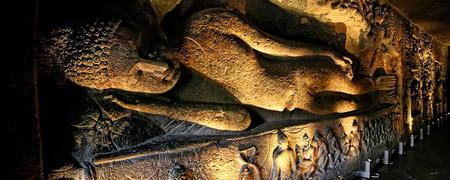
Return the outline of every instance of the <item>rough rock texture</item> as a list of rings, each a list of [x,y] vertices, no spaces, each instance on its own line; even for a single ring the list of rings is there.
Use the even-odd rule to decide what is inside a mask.
[[[51,117],[46,122],[62,125],[52,129],[64,141],[56,141],[57,146],[59,142],[68,142],[70,151],[52,154],[52,148],[48,148],[49,159],[55,161],[48,170],[50,179],[66,178],[83,179],[282,179],[332,179],[352,176],[367,158],[375,159],[421,126],[442,115],[447,108],[445,82],[448,55],[444,47],[381,1],[363,0],[317,1],[313,0],[293,1],[186,1],[150,1],[132,1],[132,6],[116,7],[130,13],[116,21],[103,19],[62,27],[43,37],[39,49],[39,61],[48,69],[61,71],[54,79],[67,78],[64,84],[57,84],[43,89],[61,88],[56,109],[66,108],[67,113],[53,111],[52,106],[44,106],[45,117]],[[161,39],[153,39],[147,34],[157,34]],[[167,7],[162,11],[152,12],[159,7]],[[146,25],[128,27],[138,22]]]

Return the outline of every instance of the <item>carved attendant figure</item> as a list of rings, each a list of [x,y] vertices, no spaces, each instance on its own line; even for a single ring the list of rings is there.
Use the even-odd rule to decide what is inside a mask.
[[[297,158],[302,159],[301,162],[301,163],[299,168],[297,174],[302,175],[300,176],[304,179],[307,179],[311,177],[315,170],[314,155],[314,150],[311,146],[311,144],[309,136],[305,133],[303,136],[301,152],[299,157]]]
[[[375,125],[376,121],[375,120],[371,120],[369,123],[369,138],[368,145],[371,149],[376,143],[376,133],[375,135],[376,123]]]
[[[346,134],[342,125],[343,124],[339,124],[338,128],[337,129],[337,133],[336,131],[339,140],[340,146],[342,152],[341,161],[348,159],[348,155],[350,147],[349,140],[349,139]]]
[[[337,165],[340,161],[340,159],[339,159],[341,155],[342,154],[339,146],[339,142],[336,137],[337,136],[334,136],[332,128],[329,126],[325,128],[326,133],[326,137],[325,138],[328,145],[329,151],[330,153],[328,154],[329,156],[328,160],[329,159],[327,168],[330,169],[331,169],[337,166]]]
[[[361,140],[360,136],[360,132],[358,128],[358,126],[356,120],[354,120],[352,126],[349,138],[350,140],[349,156],[352,157],[354,157],[358,155],[360,151],[360,140]]]
[[[314,136],[313,145],[314,148],[315,146],[315,157],[317,158],[316,161],[317,168],[316,174],[319,175],[326,172],[326,168],[328,160],[328,150],[327,146],[324,141],[323,137],[320,132],[320,131],[316,129]]]
[[[362,129],[363,129],[361,134],[362,134],[361,141],[362,145],[361,143],[362,150],[367,151],[370,147],[370,133],[369,128],[367,123],[363,125]]]
[[[296,165],[294,157],[294,153],[292,149],[289,147],[288,140],[287,136],[281,131],[278,131],[277,137],[278,141],[278,146],[274,149],[273,154],[272,170],[271,177],[270,179],[274,180],[283,179],[287,179],[291,177],[294,173],[296,169]]]

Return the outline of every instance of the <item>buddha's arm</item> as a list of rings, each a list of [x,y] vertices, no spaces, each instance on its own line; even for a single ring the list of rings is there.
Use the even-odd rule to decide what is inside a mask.
[[[222,130],[240,131],[246,129],[250,123],[250,116],[248,112],[240,106],[234,105],[222,105],[202,104],[180,103],[147,102],[145,103],[135,104],[127,103],[117,99],[112,99],[112,101],[122,107],[127,109],[150,114],[155,115],[165,116],[172,119],[182,120],[195,123],[209,127]]]

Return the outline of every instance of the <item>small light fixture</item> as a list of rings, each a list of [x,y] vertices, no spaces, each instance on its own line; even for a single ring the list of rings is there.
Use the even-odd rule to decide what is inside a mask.
[[[419,137],[420,140],[423,140],[423,130],[424,129],[420,128]]]
[[[399,142],[398,149],[398,153],[399,155],[403,155],[403,142]]]
[[[383,159],[383,164],[385,165],[389,165],[393,164],[393,162],[389,162],[389,157],[390,153],[387,149],[386,151],[385,149]]]

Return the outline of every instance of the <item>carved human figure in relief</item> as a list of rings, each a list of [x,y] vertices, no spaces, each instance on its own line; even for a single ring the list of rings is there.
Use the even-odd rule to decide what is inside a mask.
[[[304,179],[309,179],[313,174],[316,168],[315,169],[314,154],[314,149],[311,145],[311,141],[308,135],[305,133],[302,138],[302,146],[298,148],[297,154],[298,162],[298,167],[297,174],[301,176]]]
[[[384,131],[382,127],[382,124],[384,119],[382,118],[378,119],[376,121],[376,133],[377,131],[376,140],[377,144],[381,144],[379,143],[383,142],[383,131]]]
[[[317,102],[324,96],[346,96],[367,95],[377,91],[395,90],[396,77],[392,76],[383,76],[377,79],[361,78],[353,78],[352,61],[329,48],[319,45],[303,42],[295,42],[274,37],[263,32],[246,22],[234,11],[222,9],[210,9],[196,14],[191,19],[185,35],[182,47],[178,51],[165,50],[161,56],[151,60],[140,57],[137,51],[138,44],[136,34],[131,30],[121,26],[119,22],[102,22],[91,24],[75,29],[68,28],[55,31],[44,43],[40,58],[53,60],[53,64],[61,70],[67,78],[80,86],[102,90],[113,89],[152,94],[165,93],[174,87],[180,76],[179,63],[217,83],[225,89],[241,104],[250,105],[270,110],[278,111],[300,109],[321,115],[326,114],[347,112],[370,106],[361,105],[349,98],[344,98],[332,103]],[[218,115],[216,119],[196,119],[188,113],[198,111],[193,105],[184,109],[180,119],[223,130],[243,130],[247,128],[250,121],[247,113],[238,108],[230,116]],[[114,101],[127,109],[158,115],[170,117],[172,112],[154,113],[162,109],[177,107],[175,103],[130,104],[122,101]],[[221,114],[220,107],[203,107],[214,114]],[[235,119],[227,118],[236,115],[241,116]]]
[[[336,134],[339,140],[340,148],[342,152],[341,161],[343,161],[349,158],[348,154],[349,156],[350,143],[349,139],[345,132],[344,127],[343,128],[342,124],[339,124],[337,129]]]
[[[319,130],[316,130],[314,134],[314,137],[312,145],[314,147],[315,151],[316,163],[316,175],[318,175],[322,174],[326,172],[326,168],[328,161],[328,148],[324,140],[324,139]]]
[[[271,175],[269,179],[276,180],[288,179],[295,175],[296,165],[294,156],[294,152],[289,146],[288,139],[286,135],[282,132],[278,131],[277,137],[278,143],[277,147],[274,149],[272,157],[273,158]]]
[[[348,152],[350,157],[354,157],[358,155],[360,151],[360,142],[361,140],[360,133],[356,120],[354,120],[352,125],[351,130],[349,137],[350,140],[349,144],[350,144],[349,152]]]
[[[368,147],[370,148],[374,146],[376,142],[375,133],[376,124],[375,126],[375,120],[371,120],[373,121],[369,121],[369,125],[368,134],[369,134],[368,141]]]
[[[368,138],[370,138],[368,126],[368,123],[367,123],[363,121],[361,127],[360,126],[361,136],[361,150],[366,151],[369,149],[369,144],[370,139]]]
[[[240,169],[239,180],[260,180],[261,178],[260,172],[258,168],[255,164],[256,157],[256,148],[254,147],[250,147],[250,148],[243,150],[240,151],[240,155],[241,159],[243,162],[243,164]]]
[[[328,159],[329,159],[327,167],[329,169],[335,168],[340,161],[340,158],[342,154],[339,146],[339,142],[335,135],[334,134],[332,128],[329,126],[325,128],[326,135],[325,136],[326,144],[327,142],[329,150]]]
[[[343,100],[332,103],[317,103],[316,98],[328,95],[345,95],[350,96],[368,94],[377,91],[391,90],[395,89],[396,78],[392,76],[383,76],[375,80],[367,78],[353,78],[351,61],[329,48],[315,44],[303,42],[295,42],[274,37],[263,32],[246,22],[234,11],[219,9],[209,9],[193,15],[185,35],[184,44],[179,51],[166,54],[167,58],[176,60],[196,72],[216,82],[227,90],[241,103],[271,110],[278,111],[300,109],[321,115],[326,114],[348,112],[358,109],[358,102],[351,100]]]

